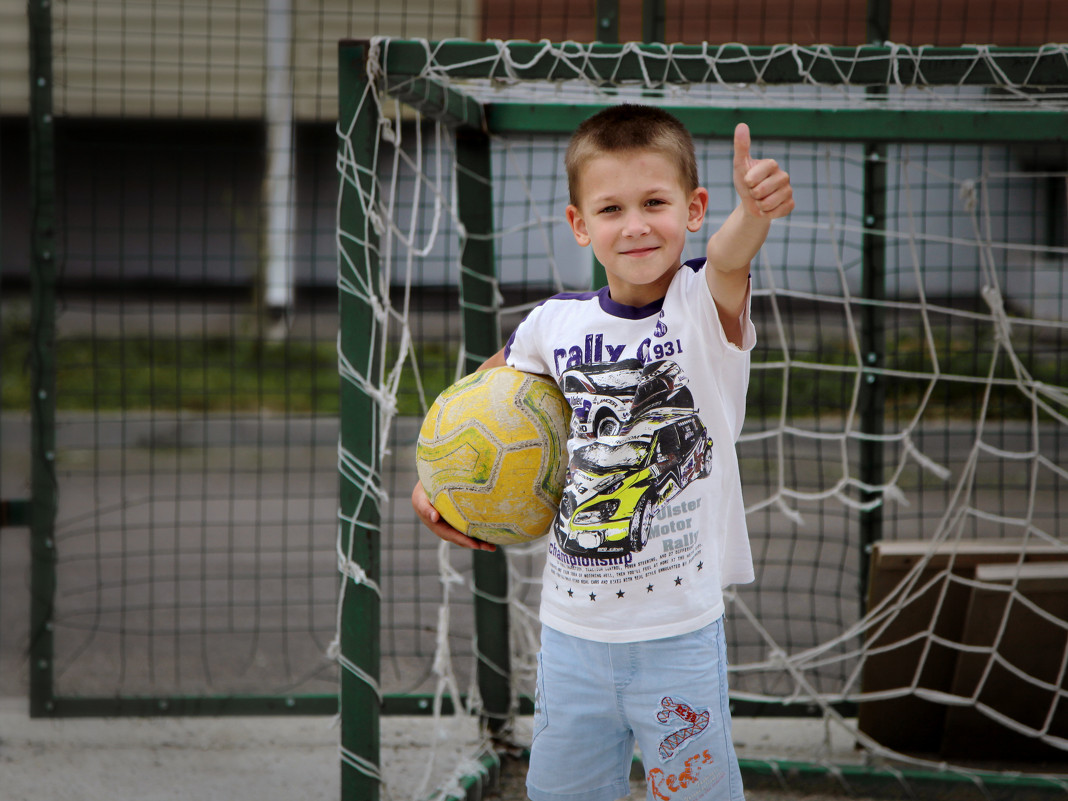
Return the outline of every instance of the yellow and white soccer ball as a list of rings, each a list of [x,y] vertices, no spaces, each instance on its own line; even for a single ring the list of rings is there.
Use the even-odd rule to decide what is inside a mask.
[[[421,428],[417,445],[417,471],[429,498],[445,520],[468,536],[498,544],[522,543],[543,536],[551,526],[561,498],[566,472],[566,442],[571,410],[557,386],[547,378],[518,371],[508,366],[474,372],[442,392],[429,410]]]

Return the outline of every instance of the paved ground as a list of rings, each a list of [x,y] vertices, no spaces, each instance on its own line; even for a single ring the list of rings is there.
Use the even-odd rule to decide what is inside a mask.
[[[0,699],[0,800],[5,801],[224,801],[335,801],[339,798],[339,764],[336,729],[327,717],[114,719],[29,719],[23,698]],[[425,798],[434,788],[447,787],[466,771],[462,755],[478,745],[477,730],[471,719],[390,718],[382,720],[382,760],[389,790],[381,796],[386,801]],[[823,729],[819,721],[766,721],[762,723],[739,722],[739,749],[743,756],[765,752],[776,738],[785,755]],[[505,759],[499,787],[484,798],[505,801],[523,800],[524,761]],[[839,797],[761,790],[747,793],[748,801],[797,801]],[[632,800],[645,797],[640,782],[636,782]],[[436,737],[427,737],[427,727],[439,729]],[[436,741],[436,753],[427,747],[427,741]]]

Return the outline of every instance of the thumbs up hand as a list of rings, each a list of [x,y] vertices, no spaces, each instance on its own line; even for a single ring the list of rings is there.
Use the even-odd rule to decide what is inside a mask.
[[[751,155],[751,140],[749,128],[744,122],[735,127],[734,139],[733,180],[744,210],[751,216],[770,220],[787,216],[794,208],[793,192],[789,176],[774,159],[754,159]]]

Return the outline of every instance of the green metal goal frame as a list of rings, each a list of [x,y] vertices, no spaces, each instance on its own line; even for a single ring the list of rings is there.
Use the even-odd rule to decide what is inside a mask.
[[[373,156],[379,121],[359,105],[368,87],[367,59],[375,46],[386,76],[375,90],[404,102],[455,131],[458,213],[468,231],[487,234],[492,230],[491,134],[567,134],[603,105],[517,102],[480,102],[453,83],[438,83],[427,72],[430,56],[454,78],[542,81],[576,78],[597,81],[609,73],[616,82],[648,81],[650,76],[641,54],[699,56],[708,49],[682,45],[565,44],[556,48],[585,53],[581,68],[562,66],[541,43],[507,42],[511,65],[505,74],[495,44],[459,41],[429,42],[387,39],[344,41],[339,46],[339,123],[357,176],[342,180],[338,223],[357,237],[339,240],[341,261],[366,279],[365,287],[380,287],[375,233],[364,211],[367,197],[374,203]],[[769,139],[854,141],[865,146],[862,300],[881,300],[885,293],[885,219],[886,163],[882,157],[886,143],[1068,142],[1068,115],[1056,110],[899,109],[871,104],[853,109],[665,106],[698,137],[730,137],[737,122],[747,121]],[[719,79],[726,83],[841,85],[848,64],[848,83],[876,94],[895,82],[908,86],[920,75],[923,85],[984,86],[1010,85],[1032,89],[1068,86],[1068,62],[1054,49],[1015,47],[901,49],[872,45],[857,47],[788,48],[728,46],[714,48]],[[477,680],[491,731],[509,712],[507,605],[492,600],[507,595],[507,577],[500,552],[474,554],[476,631],[481,635]],[[427,707],[425,703],[378,698],[370,684],[344,669],[341,678],[341,747],[370,764],[379,765],[379,714]],[[470,236],[461,254],[462,335],[465,341],[479,341],[495,350],[500,340],[488,281],[495,273],[492,239]],[[379,596],[364,584],[351,585],[341,613],[341,648],[344,658],[378,680]],[[973,782],[967,777],[872,769],[834,769],[816,765],[755,763],[742,766],[752,780],[792,773],[813,787],[846,770],[850,781],[900,790],[901,776],[949,788]],[[367,354],[381,334],[369,301],[343,293],[340,299],[341,348],[351,363],[371,366],[364,379],[377,386],[383,367]],[[340,444],[379,475],[373,443],[378,442],[372,398],[353,385],[342,385]],[[862,345],[866,355],[862,431],[880,433],[884,387],[880,373],[883,321],[877,305],[866,302],[862,314]],[[378,509],[342,480],[341,515],[352,516],[359,507],[360,531],[342,539],[374,582],[379,580]],[[343,761],[342,798],[378,799],[378,781]],[[704,63],[679,59],[652,80],[662,83],[699,83],[708,80]],[[1061,788],[1041,780],[1008,779],[992,773],[985,785],[994,796]],[[861,479],[877,486],[881,444],[874,438],[864,441]],[[879,539],[881,517],[878,507],[860,515],[862,545]],[[467,370],[478,366],[469,356]]]

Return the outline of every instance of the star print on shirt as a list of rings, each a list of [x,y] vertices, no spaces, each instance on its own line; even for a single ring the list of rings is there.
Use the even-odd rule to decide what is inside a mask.
[[[596,594],[592,591],[589,595],[589,597],[591,601],[595,601],[596,599]]]
[[[567,591],[567,593],[569,597],[573,597],[574,594],[573,589],[569,588]]]
[[[616,596],[616,597],[621,599],[623,598],[625,594],[623,590],[621,589],[617,591]]]
[[[680,586],[682,583],[682,578],[680,577],[676,577],[675,582],[675,586]]]
[[[701,562],[699,562],[697,566],[698,571],[702,570],[703,568],[703,561]]]
[[[654,585],[650,583],[647,587],[647,592],[651,593],[653,591],[654,587]]]

